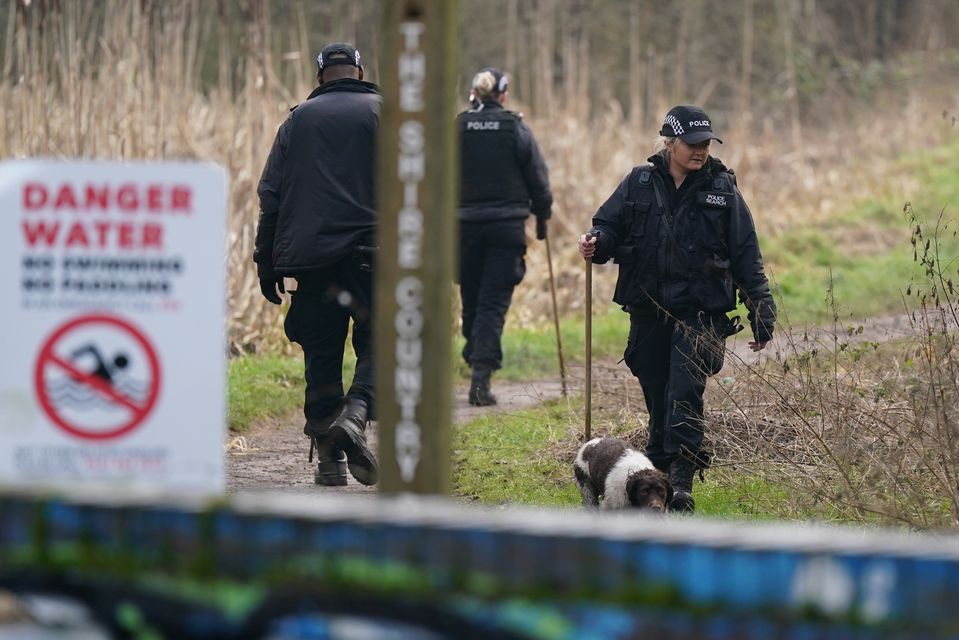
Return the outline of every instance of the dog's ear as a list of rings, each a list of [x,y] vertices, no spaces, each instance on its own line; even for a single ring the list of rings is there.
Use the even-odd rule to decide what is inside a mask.
[[[665,486],[666,492],[666,504],[667,512],[672,499],[674,494],[674,490],[666,474],[662,474],[662,480]]]
[[[633,506],[637,506],[636,499],[636,493],[640,480],[640,472],[635,472],[627,476],[625,487],[625,491],[629,504]]]

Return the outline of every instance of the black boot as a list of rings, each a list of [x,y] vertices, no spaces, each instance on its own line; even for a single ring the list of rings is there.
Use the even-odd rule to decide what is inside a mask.
[[[673,489],[673,496],[669,504],[669,512],[692,513],[696,510],[692,492],[692,485],[696,467],[693,461],[680,454],[670,462],[668,477]]]
[[[475,406],[488,406],[497,404],[497,399],[491,392],[491,370],[482,368],[474,368],[472,374],[471,385],[469,391],[469,404]]]
[[[315,450],[318,464],[314,474],[314,480],[316,484],[327,486],[347,486],[347,468],[346,457],[343,451],[334,445],[329,433],[330,426],[338,413],[334,413],[322,420],[308,419],[303,430],[311,441],[309,460],[312,464]]]
[[[345,452],[350,473],[362,484],[369,486],[378,483],[378,468],[376,460],[366,441],[365,430],[368,413],[368,407],[365,401],[355,398],[348,398],[342,411],[330,427],[330,435],[334,445],[340,448]]]

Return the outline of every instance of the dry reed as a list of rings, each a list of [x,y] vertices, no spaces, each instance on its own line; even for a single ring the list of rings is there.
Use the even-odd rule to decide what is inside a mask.
[[[289,108],[312,89],[312,54],[303,19],[282,31],[270,22],[267,3],[252,0],[239,5],[242,20],[230,20],[197,0],[34,3],[8,2],[0,91],[4,112],[0,144],[0,157],[106,158],[128,160],[192,159],[219,162],[230,177],[228,247],[229,342],[233,352],[290,348],[282,335],[282,314],[259,296],[251,255],[257,213],[256,184],[274,133]],[[810,133],[801,151],[792,149],[767,121],[757,123],[759,132],[728,142],[716,153],[736,169],[762,235],[778,233],[798,225],[820,222],[863,195],[910,187],[888,170],[895,155],[926,143],[930,135],[923,122],[936,116],[943,102],[933,103],[914,89],[857,125],[850,118],[821,133]],[[551,108],[548,116],[529,118],[549,164],[556,203],[551,229],[560,310],[564,316],[581,311],[583,303],[583,266],[575,248],[575,238],[589,226],[590,216],[630,168],[648,156],[653,132],[634,130],[616,100],[591,110],[571,100],[568,109]],[[550,307],[543,244],[530,240],[529,275],[516,292],[510,323],[533,326],[547,320]],[[598,268],[593,289],[597,300],[611,299],[615,269]],[[284,55],[273,55],[275,39],[292,44]],[[215,58],[214,73],[209,71],[211,49]],[[588,123],[581,114],[596,113]],[[776,256],[766,256],[774,270]]]

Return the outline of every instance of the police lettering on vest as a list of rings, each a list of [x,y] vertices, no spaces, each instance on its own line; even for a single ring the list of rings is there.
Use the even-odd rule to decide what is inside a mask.
[[[500,130],[500,121],[469,121],[465,124],[467,125],[467,130]]]

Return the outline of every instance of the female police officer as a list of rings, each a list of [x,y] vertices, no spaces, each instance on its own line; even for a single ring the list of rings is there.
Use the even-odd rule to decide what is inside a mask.
[[[508,77],[497,69],[484,68],[474,76],[471,95],[472,110],[459,114],[457,121],[461,137],[461,197],[459,216],[461,222],[460,287],[462,306],[462,331],[466,341],[462,356],[472,369],[469,404],[483,406],[497,403],[490,389],[490,374],[502,366],[501,336],[513,291],[525,274],[525,221],[531,211],[542,221],[537,227],[545,232],[545,221],[550,215],[552,200],[546,165],[530,130],[518,114],[503,109],[508,89]]]
[[[660,132],[660,150],[648,159],[649,163],[634,168],[593,216],[593,228],[579,239],[580,254],[595,263],[605,263],[611,258],[621,266],[613,300],[630,313],[630,331],[624,356],[625,362],[640,382],[650,418],[646,453],[656,467],[668,473],[675,492],[670,510],[693,512],[692,484],[695,471],[709,466],[709,454],[701,449],[704,436],[703,394],[707,377],[721,370],[726,337],[741,328],[725,314],[736,307],[736,291],[747,309],[754,340],[748,344],[754,352],[763,349],[772,336],[776,311],[766,278],[753,220],[732,172],[709,153],[710,140],[722,141],[713,133],[709,117],[698,107],[682,105],[668,111]]]

